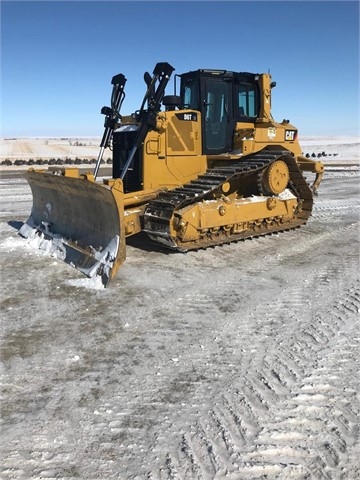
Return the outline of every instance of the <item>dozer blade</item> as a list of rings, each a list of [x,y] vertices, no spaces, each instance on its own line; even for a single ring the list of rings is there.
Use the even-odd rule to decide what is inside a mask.
[[[31,215],[18,232],[23,236],[29,239],[30,243],[73,266],[89,277],[99,276],[105,287],[110,282],[125,259],[125,237],[124,224],[123,185],[120,179],[115,181],[111,188],[107,186],[99,184],[81,175],[67,176],[65,169],[60,175],[43,171],[28,170],[25,175],[33,193],[33,205]]]

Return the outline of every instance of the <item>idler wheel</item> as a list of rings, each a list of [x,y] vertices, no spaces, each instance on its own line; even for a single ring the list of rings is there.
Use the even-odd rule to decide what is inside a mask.
[[[266,195],[277,195],[284,191],[288,185],[289,179],[289,170],[287,165],[284,161],[280,160],[276,160],[267,168],[263,174],[262,179],[261,185],[262,189],[262,193]]]

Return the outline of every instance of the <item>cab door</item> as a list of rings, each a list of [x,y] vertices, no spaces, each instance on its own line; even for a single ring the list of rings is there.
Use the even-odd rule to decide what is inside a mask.
[[[222,79],[208,78],[203,78],[201,93],[202,102],[203,136],[203,153],[208,154],[220,154],[232,150],[234,123],[232,116],[231,91],[231,83]]]

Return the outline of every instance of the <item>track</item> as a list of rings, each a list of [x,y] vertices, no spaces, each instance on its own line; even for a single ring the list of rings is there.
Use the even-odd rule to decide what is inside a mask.
[[[242,239],[292,229],[305,224],[311,214],[313,201],[312,193],[296,163],[295,159],[285,150],[264,150],[240,161],[236,161],[224,166],[224,162],[213,168],[209,168],[205,174],[183,186],[170,191],[163,192],[155,199],[149,202],[143,217],[144,230],[154,242],[177,250],[184,251],[228,243]],[[181,209],[189,205],[195,205],[200,202],[218,197],[221,193],[221,187],[224,183],[239,185],[251,178],[254,185],[251,194],[257,194],[262,193],[260,183],[261,173],[274,162],[281,159],[286,162],[289,169],[290,177],[289,187],[298,198],[299,207],[293,219],[287,222],[275,221],[270,224],[261,218],[255,218],[249,222],[248,229],[237,234],[235,231],[221,228],[216,233],[208,232],[204,235],[200,233],[197,241],[187,242],[182,242],[180,238],[172,236],[171,227],[175,214],[178,222],[181,217]],[[238,218],[233,218],[233,225],[241,220],[241,214]]]

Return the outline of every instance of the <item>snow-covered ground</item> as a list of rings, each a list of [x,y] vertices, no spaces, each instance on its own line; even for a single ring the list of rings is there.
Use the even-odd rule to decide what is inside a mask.
[[[312,154],[318,155],[324,153],[327,155],[320,158],[327,164],[330,164],[340,162],[353,162],[360,163],[360,137],[356,136],[344,136],[340,137],[325,136],[321,137],[300,137],[300,144],[303,150],[303,155],[310,154],[310,158]]]
[[[0,178],[1,219],[0,223],[2,352],[1,452],[0,473],[1,479],[166,480],[207,480],[302,479],[356,480],[360,478],[360,411],[359,170],[346,167],[326,172],[308,225],[294,231],[187,254],[165,252],[156,248],[141,235],[128,240],[126,262],[108,288],[97,291],[80,273],[59,261],[32,249],[16,232],[31,211],[31,191],[20,175]],[[345,160],[356,160],[353,149],[341,139],[336,143],[307,144],[309,153],[328,145]]]
[[[94,137],[84,138],[44,138],[5,138],[1,139],[0,161],[7,159],[12,161],[17,159],[24,160],[35,159],[64,158],[97,158],[101,138]]]

